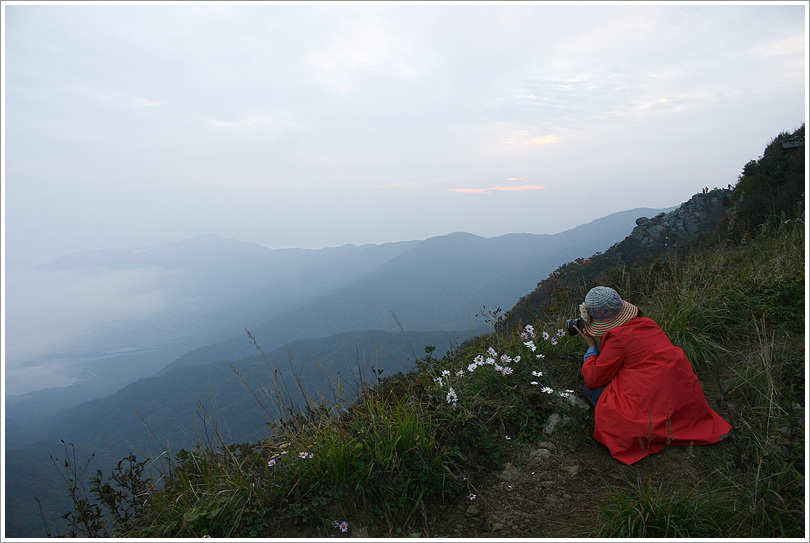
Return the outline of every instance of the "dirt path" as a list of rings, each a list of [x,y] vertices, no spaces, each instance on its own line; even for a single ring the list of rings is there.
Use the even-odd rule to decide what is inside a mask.
[[[606,448],[595,442],[591,444],[574,443],[571,436],[559,435],[539,444],[515,444],[508,447],[510,461],[497,472],[487,475],[478,486],[474,496],[460,498],[427,514],[423,537],[441,537],[470,538],[474,537],[537,538],[593,537],[597,528],[599,504],[609,502],[611,489],[618,488],[628,489],[650,478],[655,482],[663,481],[667,488],[688,488],[696,485],[705,469],[705,455],[711,447],[673,447],[631,466],[622,464],[612,458]]]
[[[484,476],[475,487],[475,494],[430,507],[422,513],[422,526],[412,534],[421,537],[480,538],[537,538],[594,537],[598,529],[600,504],[609,504],[613,493],[622,489],[634,495],[639,485],[649,481],[671,492],[694,489],[704,481],[710,479],[721,448],[731,446],[726,441],[710,446],[675,446],[628,466],[613,459],[607,449],[592,438],[593,409],[575,415],[573,424],[560,427],[543,441],[532,443],[506,442],[507,462],[497,470]],[[714,393],[712,383],[708,382],[703,385],[709,399]]]

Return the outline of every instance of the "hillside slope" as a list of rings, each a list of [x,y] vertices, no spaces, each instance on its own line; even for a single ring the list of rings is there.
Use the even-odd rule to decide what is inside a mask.
[[[630,233],[637,218],[661,213],[658,209],[640,208],[614,214],[564,232],[552,235],[514,234],[492,238],[484,238],[465,233],[456,233],[426,240],[355,281],[318,298],[250,328],[263,346],[271,349],[286,342],[339,333],[350,330],[378,329],[391,331],[406,330],[468,330],[481,325],[481,311],[511,306],[541,278],[563,262],[605,248]],[[235,338],[196,349],[177,360],[172,365],[209,362],[221,358],[240,358],[250,353],[252,346],[242,334]]]

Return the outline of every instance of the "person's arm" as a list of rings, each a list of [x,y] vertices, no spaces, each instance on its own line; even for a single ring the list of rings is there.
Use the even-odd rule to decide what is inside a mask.
[[[590,347],[586,353],[585,359],[581,371],[586,384],[589,388],[593,389],[605,386],[616,374],[623,363],[624,359],[624,351],[618,338],[616,337],[610,337],[607,341],[603,342],[603,350],[600,351],[598,347],[594,346]]]
[[[595,346],[590,346],[586,352],[583,358],[583,362],[587,361],[587,359],[591,356],[598,356],[599,354],[599,349],[598,347],[594,345]]]

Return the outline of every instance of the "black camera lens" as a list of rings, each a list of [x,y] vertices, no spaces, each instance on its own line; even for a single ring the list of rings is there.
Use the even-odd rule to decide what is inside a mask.
[[[576,327],[584,331],[584,320],[580,317],[581,318],[569,319],[567,322],[566,327],[568,335],[577,335],[578,331],[574,328]]]

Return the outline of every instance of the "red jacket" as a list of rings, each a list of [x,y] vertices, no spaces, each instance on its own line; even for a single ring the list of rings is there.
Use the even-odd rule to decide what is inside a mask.
[[[713,444],[731,429],[731,425],[719,416],[708,404],[701,386],[683,350],[673,345],[660,327],[650,318],[637,317],[620,326],[607,331],[601,340],[600,353],[587,358],[581,368],[585,383],[591,389],[606,386],[596,405],[594,436],[596,440],[608,447],[614,458],[626,464],[632,464],[650,454],[658,452],[668,445]]]

